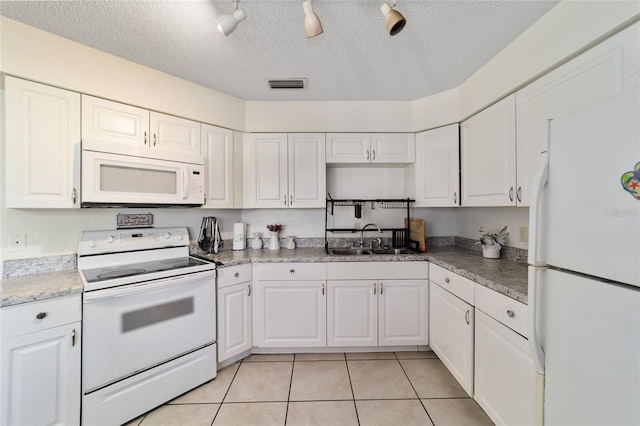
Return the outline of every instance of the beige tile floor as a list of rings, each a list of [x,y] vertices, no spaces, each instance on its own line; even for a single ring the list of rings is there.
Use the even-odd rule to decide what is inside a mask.
[[[492,425],[491,421],[475,401],[468,396],[433,352],[253,355],[219,371],[217,378],[129,422],[127,426],[151,426],[285,425],[329,425],[334,426],[365,425]]]

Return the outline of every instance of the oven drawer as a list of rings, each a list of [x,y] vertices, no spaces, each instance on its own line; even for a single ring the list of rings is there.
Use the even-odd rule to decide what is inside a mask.
[[[83,307],[83,389],[86,393],[154,366],[213,342],[216,338],[216,313],[215,270],[134,285],[85,293]]]
[[[252,277],[252,268],[251,264],[245,264],[243,265],[234,266],[226,267],[222,267],[217,270],[218,274],[217,282],[218,284],[218,288],[222,288],[230,286],[236,284],[244,282],[251,281]]]
[[[2,339],[9,338],[79,321],[81,320],[81,296],[79,294],[69,296],[49,299],[0,308],[0,319]]]

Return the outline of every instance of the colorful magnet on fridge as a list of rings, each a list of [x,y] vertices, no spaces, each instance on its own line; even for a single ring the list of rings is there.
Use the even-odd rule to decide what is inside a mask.
[[[622,175],[621,182],[624,189],[629,192],[632,196],[638,200],[640,200],[640,161],[635,166],[635,170],[627,172]]]

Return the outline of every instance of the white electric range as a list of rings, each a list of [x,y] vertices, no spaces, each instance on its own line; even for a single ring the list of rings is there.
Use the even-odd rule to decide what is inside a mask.
[[[83,312],[82,386],[83,390],[82,423],[86,425],[113,425],[121,424],[215,377],[216,373],[216,265],[189,256],[189,237],[187,228],[139,228],[135,229],[83,232],[78,253],[78,268],[84,285]]]

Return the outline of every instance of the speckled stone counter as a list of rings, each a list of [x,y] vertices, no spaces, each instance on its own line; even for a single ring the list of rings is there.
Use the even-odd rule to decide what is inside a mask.
[[[83,285],[79,274],[76,269],[67,270],[26,275],[1,279],[0,282],[0,306],[2,307],[74,294],[82,293],[83,289]]]
[[[510,260],[500,259],[484,259],[479,252],[453,246],[451,247],[442,247],[430,249],[426,254],[426,258],[431,262],[520,302],[527,304],[528,276],[527,264]]]
[[[391,261],[423,261],[427,260],[433,263],[516,300],[527,304],[527,264],[503,259],[486,259],[481,256],[480,252],[454,246],[429,248],[428,252],[421,254],[399,255],[347,256],[328,255],[323,248],[303,248],[291,250],[284,249],[276,250],[261,249],[263,250],[223,251],[216,255],[211,254],[199,255],[206,259],[223,263],[223,267],[251,263],[317,262],[353,262],[374,261],[378,262]]]

